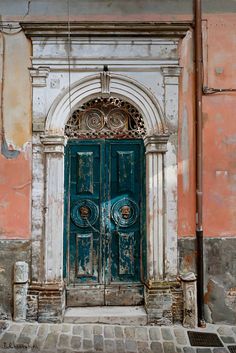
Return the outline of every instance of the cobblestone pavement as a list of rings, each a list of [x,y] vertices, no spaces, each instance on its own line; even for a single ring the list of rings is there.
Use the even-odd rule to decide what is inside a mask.
[[[228,347],[236,344],[236,326],[227,326],[209,325],[204,329],[195,329],[199,332],[208,332],[217,333],[224,346],[223,348],[191,347],[186,330],[181,326],[162,327],[152,326],[125,326],[113,325],[91,324],[49,324],[27,323],[17,323],[9,321],[0,321],[0,353],[22,352],[45,353],[97,352],[118,353],[185,353],[223,353],[230,352]]]

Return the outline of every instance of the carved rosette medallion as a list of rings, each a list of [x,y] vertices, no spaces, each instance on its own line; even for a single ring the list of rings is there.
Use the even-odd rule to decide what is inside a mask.
[[[97,222],[99,215],[99,211],[98,207],[95,203],[90,200],[81,200],[76,203],[73,207],[71,213],[71,218],[75,225],[85,228],[95,224]]]
[[[133,225],[137,220],[139,216],[139,207],[136,202],[132,200],[129,198],[124,198],[120,200],[119,200],[113,204],[111,211],[112,218],[118,227],[129,227]]]

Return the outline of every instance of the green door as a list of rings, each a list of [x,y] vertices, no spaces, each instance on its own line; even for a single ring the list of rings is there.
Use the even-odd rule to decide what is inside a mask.
[[[83,141],[69,141],[67,148],[65,175],[66,214],[65,225],[65,275],[67,279],[67,306],[96,305],[137,305],[143,302],[142,268],[143,226],[143,173],[144,169],[143,162],[143,140],[103,140]]]

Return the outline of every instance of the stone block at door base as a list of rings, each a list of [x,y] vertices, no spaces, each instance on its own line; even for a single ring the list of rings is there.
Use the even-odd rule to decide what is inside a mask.
[[[145,292],[145,307],[147,312],[148,318],[148,323],[151,324],[151,323],[159,325],[170,325],[176,322],[181,322],[182,320],[183,303],[182,296],[182,291],[179,287],[179,284],[175,284],[173,285],[154,285],[150,288],[146,287]],[[179,307],[177,312],[176,307]]]
[[[45,287],[38,286],[38,288],[31,288],[29,292],[28,298],[28,302],[27,319],[30,320],[38,320],[38,322],[47,322],[58,323],[62,322],[65,310],[65,292],[64,288],[59,286],[55,286],[51,289],[49,286]]]

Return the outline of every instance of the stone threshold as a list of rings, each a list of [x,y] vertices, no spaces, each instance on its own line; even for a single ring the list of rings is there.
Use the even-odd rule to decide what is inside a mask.
[[[130,325],[147,325],[147,314],[143,306],[97,306],[95,307],[71,307],[66,309],[64,317],[64,322],[69,323],[98,323],[107,324]]]

